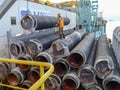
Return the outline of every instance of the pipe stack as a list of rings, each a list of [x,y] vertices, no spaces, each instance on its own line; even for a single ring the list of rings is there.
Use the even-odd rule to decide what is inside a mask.
[[[120,90],[120,81],[119,79],[120,77],[118,60],[116,60],[118,53],[115,53],[115,57],[108,42],[107,37],[106,35],[102,35],[99,39],[95,39],[94,33],[88,33],[87,35],[86,31],[77,30],[79,31],[74,31],[70,29],[63,32],[67,35],[65,39],[59,40],[59,35],[55,34],[51,34],[47,36],[44,33],[45,37],[39,37],[39,35],[38,34],[36,38],[32,38],[35,36],[33,35],[29,41],[25,41],[19,38],[21,41],[16,43],[20,43],[10,46],[12,47],[14,56],[18,59],[35,61],[46,62],[52,63],[54,66],[54,72],[45,82],[45,90],[102,90],[103,87],[104,89],[105,90]],[[1,81],[4,76],[8,78],[8,83],[11,85],[19,86],[25,88],[30,88],[40,77],[40,70],[38,67],[26,65],[17,65],[17,68],[15,68],[8,72],[7,70],[8,66],[1,63],[0,66],[0,73],[4,71],[4,74],[0,74],[0,77]],[[29,15],[31,16],[26,17],[21,21],[24,28],[27,29],[32,30],[46,28],[50,28],[57,21],[53,21],[50,23],[46,21],[44,22],[48,23],[48,26],[44,26],[46,24],[41,24],[41,20],[38,19],[40,18],[35,16]],[[114,46],[117,45],[118,47],[118,38],[117,34],[119,33],[119,27],[117,27],[114,33],[115,34],[113,38],[114,38],[113,43],[114,41],[113,50],[115,52],[117,52],[117,48]],[[42,26],[44,27],[40,27],[37,25],[44,25]],[[45,72],[49,69],[46,69],[46,67],[44,72]],[[98,79],[102,80],[100,81],[100,83]],[[8,75],[6,73],[7,71]],[[24,24],[27,23],[26,25]],[[115,64],[115,69],[114,67]],[[83,87],[84,89],[81,88]]]

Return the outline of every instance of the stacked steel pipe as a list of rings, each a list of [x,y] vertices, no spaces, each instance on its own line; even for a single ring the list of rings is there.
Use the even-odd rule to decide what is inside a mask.
[[[104,79],[108,74],[109,76],[110,72],[111,74],[114,68],[113,59],[112,59],[109,46],[106,35],[103,35],[99,38],[98,43],[97,50],[95,63],[94,66],[95,70],[96,68],[97,76],[102,79]]]
[[[64,76],[62,79],[62,88],[65,90],[74,90],[78,89],[80,85],[80,81],[75,70],[74,70],[69,73],[65,75]]]
[[[27,53],[31,55],[33,57],[35,57],[38,53],[47,49],[50,48],[51,45],[53,41],[57,40],[58,38],[59,40],[59,35],[57,34],[53,34],[55,35],[51,35],[47,37],[43,38],[39,40],[37,39],[31,40],[26,43],[26,49]],[[67,35],[71,34],[74,30],[68,29],[70,30],[66,30],[65,29],[64,34]]]
[[[26,30],[31,30],[29,31],[38,30],[44,29],[51,28],[55,27],[58,22],[58,21],[57,17],[50,16],[46,16],[32,15],[27,15],[24,17],[23,18],[21,21],[21,26]],[[64,24],[67,25],[70,23],[70,19],[68,18],[63,18],[64,20]]]
[[[47,30],[39,32],[33,32],[29,34],[25,35],[27,34],[24,34],[20,36],[15,37],[15,41],[10,44],[10,52],[13,56],[17,57],[18,56],[26,53],[25,45],[28,41],[32,39],[37,39],[35,38],[39,39],[43,38],[47,36],[55,34],[55,33],[54,29],[49,29],[49,31]]]
[[[104,90],[120,90],[120,68],[118,63],[113,52],[113,50],[111,50],[112,56],[112,57],[114,60],[113,59],[115,67],[113,71],[113,73],[106,77],[103,81],[103,86]],[[111,47],[111,49],[112,49],[112,48]]]
[[[90,33],[86,36],[85,37],[74,49],[73,49],[68,57],[68,59],[67,59],[69,63],[72,68],[78,68],[85,64],[86,61],[92,46],[93,41],[94,43],[95,38],[94,33]]]
[[[96,54],[97,40],[95,40],[92,46],[91,51],[86,62],[83,66],[78,69],[78,76],[80,79],[82,86],[86,88],[87,87],[91,85],[96,84],[96,72],[93,66],[94,66],[95,58]]]
[[[77,31],[76,31],[66,37],[65,39],[61,40],[57,40],[53,42],[51,46],[51,50],[50,51],[53,57],[58,58],[67,57],[70,53],[70,52],[81,40],[85,35],[87,32],[84,30],[79,30]]]

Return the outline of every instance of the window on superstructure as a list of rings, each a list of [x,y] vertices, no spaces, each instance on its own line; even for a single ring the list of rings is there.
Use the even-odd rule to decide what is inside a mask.
[[[16,17],[11,17],[11,25],[16,25]]]

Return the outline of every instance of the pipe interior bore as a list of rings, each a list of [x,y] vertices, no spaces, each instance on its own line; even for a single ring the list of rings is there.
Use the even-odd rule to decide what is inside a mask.
[[[59,76],[64,76],[66,74],[67,70],[67,66],[64,65],[66,64],[60,63],[56,63],[54,66],[54,73],[58,75]]]
[[[19,79],[21,78],[18,78],[15,74],[11,73],[9,74],[7,79],[9,84],[12,85],[18,85],[19,83]]]
[[[66,90],[76,90],[77,86],[75,82],[71,79],[65,79],[62,84],[63,89]]]
[[[29,80],[33,83],[35,83],[40,77],[39,73],[38,73],[35,71],[30,71],[28,74],[28,80]]]
[[[38,45],[36,43],[32,42],[28,42],[26,46],[26,48],[27,52],[31,55],[35,55],[39,52],[38,47]],[[39,47],[40,49],[42,48],[40,47]]]
[[[96,69],[99,74],[102,75],[106,76],[107,75],[111,73],[112,71],[112,66],[108,64],[110,63],[107,61],[101,61],[96,64]]]
[[[79,54],[77,53],[73,53],[68,57],[68,61],[71,66],[71,67],[75,68],[79,68],[81,65],[82,67],[82,65],[84,61],[83,57]]]
[[[21,25],[24,29],[29,30],[32,28],[33,28],[34,23],[32,17],[28,16],[25,16],[21,21]]]
[[[87,69],[82,69],[80,73],[80,79],[82,83],[87,83],[92,82],[94,78],[94,74],[91,70]]]
[[[11,44],[10,49],[10,50],[12,54],[12,55],[17,56],[19,55],[20,51],[20,47],[16,44]]]
[[[19,64],[18,67],[23,71],[25,71],[29,69],[31,67],[29,65]],[[28,60],[26,58],[22,57],[20,57],[19,60]]]
[[[49,62],[45,56],[37,56],[36,59],[36,61],[45,62]]]
[[[112,81],[108,82],[105,86],[105,90],[120,90],[120,83],[119,83],[115,81]]]

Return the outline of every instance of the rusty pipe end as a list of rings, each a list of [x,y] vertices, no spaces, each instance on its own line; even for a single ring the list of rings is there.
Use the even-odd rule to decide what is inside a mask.
[[[100,59],[95,65],[96,72],[98,77],[102,79],[103,79],[111,73],[112,73],[113,69],[113,67],[112,63],[109,63],[111,62],[107,59]]]
[[[104,90],[120,90],[120,77],[112,75],[109,75],[109,76],[105,78],[103,82],[103,86]]]
[[[70,67],[68,63],[65,59],[61,59],[57,60],[54,64],[54,73],[59,76],[61,77],[68,73],[70,71]]]
[[[7,76],[11,69],[11,65],[10,67],[9,63],[0,63],[0,80],[5,80]]]
[[[60,90],[61,86],[61,81],[60,77],[56,76],[58,75],[53,74],[46,80],[45,85],[45,90]]]
[[[21,41],[17,41],[19,42],[13,42],[10,46],[10,53],[14,56],[16,57],[22,54],[22,53],[25,54],[26,53],[24,43]]]
[[[84,58],[86,58],[85,55],[85,54],[78,52],[73,52],[73,54],[72,52],[68,58],[68,61],[71,67],[74,68],[78,68],[82,66],[85,62],[86,59]]]
[[[21,87],[24,88],[28,89],[34,84],[28,80],[26,80],[22,83]]]
[[[19,67],[21,71],[27,71],[32,67],[30,65],[18,64],[18,68]],[[21,55],[23,56],[19,56],[18,59],[19,60],[26,60],[33,61],[32,57],[29,55]]]
[[[40,41],[36,39],[31,39],[33,40],[28,41],[26,45],[26,49],[27,53],[33,57],[34,57],[40,52],[43,50],[42,44],[40,44]]]
[[[19,68],[17,67],[13,69],[12,70],[8,75],[7,78],[9,84],[12,85],[17,85],[23,83],[24,79],[24,77]]]
[[[30,31],[35,30],[36,26],[37,28],[37,22],[36,24],[37,20],[33,17],[35,16],[28,15],[28,14],[24,16],[21,21],[21,25],[23,29],[28,30]]]
[[[84,65],[84,66],[78,69],[78,76],[80,79],[81,83],[85,84],[89,84],[95,82],[96,74],[95,70],[94,69],[91,65]]]
[[[46,52],[41,52],[36,56],[35,61],[45,62],[52,63],[53,63],[53,58],[50,56],[52,55],[50,55]]]
[[[78,77],[73,73],[74,74],[70,73],[72,74],[67,74],[63,77],[62,82],[62,86],[64,90],[76,90],[80,85],[80,81]]]
[[[39,73],[39,69],[36,67],[32,67],[30,71],[29,70],[27,77],[28,75],[28,80],[32,82],[33,83],[35,83],[40,77]]]

